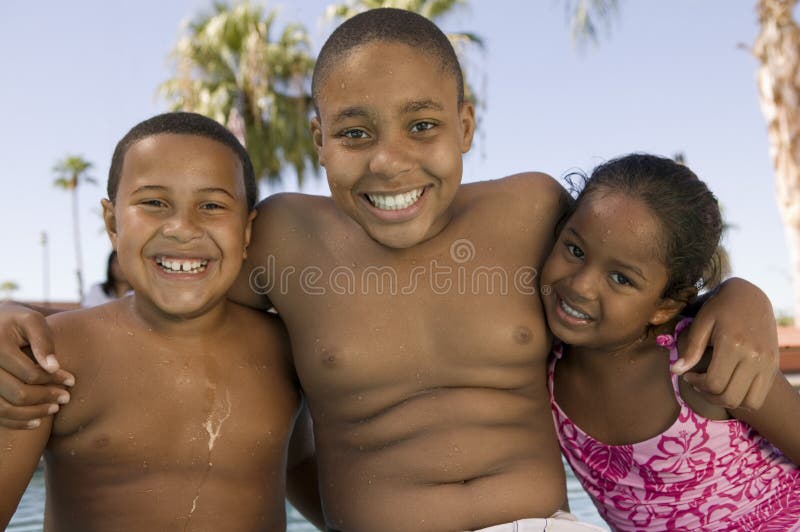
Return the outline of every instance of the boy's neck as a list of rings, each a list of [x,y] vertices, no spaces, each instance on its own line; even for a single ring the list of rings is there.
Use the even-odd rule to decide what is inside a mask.
[[[220,329],[226,326],[228,316],[227,307],[229,302],[224,298],[213,306],[200,314],[188,316],[182,316],[165,313],[151,302],[134,294],[130,297],[129,310],[144,329],[172,338],[184,338],[188,340],[201,341],[208,335],[213,334]]]

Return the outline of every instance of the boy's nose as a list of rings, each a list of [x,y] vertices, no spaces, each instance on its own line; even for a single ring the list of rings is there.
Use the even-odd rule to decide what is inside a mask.
[[[387,179],[391,179],[410,170],[413,166],[411,157],[400,141],[392,140],[383,140],[375,149],[370,160],[369,169],[372,174]]]
[[[197,222],[193,213],[187,212],[177,213],[168,219],[164,225],[161,233],[166,237],[174,239],[180,242],[188,242],[202,236],[203,231]]]

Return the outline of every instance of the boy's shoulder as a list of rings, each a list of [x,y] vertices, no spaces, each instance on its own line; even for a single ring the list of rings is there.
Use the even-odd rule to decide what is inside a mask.
[[[232,326],[243,334],[250,335],[265,335],[271,337],[286,337],[287,333],[284,325],[281,319],[275,313],[252,308],[229,300],[228,303],[228,312],[230,316]]]
[[[113,330],[120,322],[120,318],[124,302],[127,298],[120,300],[115,300],[105,304],[93,307],[61,312],[50,315],[46,319],[51,331],[59,361],[73,373],[80,372],[80,368],[92,363],[94,359],[101,357],[103,353],[95,347],[100,343],[106,341]]]
[[[557,181],[547,174],[539,172],[526,172],[512,175],[498,179],[462,185],[462,199],[468,204],[474,203],[482,208],[504,213],[504,217],[508,216],[538,219],[544,217],[548,219],[559,216],[566,208],[570,200],[566,190]]]
[[[256,219],[256,223],[280,223],[310,221],[335,214],[337,209],[335,204],[331,197],[289,192],[283,192],[271,195],[260,202],[257,206],[258,215]]]

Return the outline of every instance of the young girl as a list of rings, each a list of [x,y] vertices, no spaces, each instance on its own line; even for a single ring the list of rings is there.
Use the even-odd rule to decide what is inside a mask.
[[[596,169],[578,198],[546,263],[541,278],[544,305],[551,330],[562,343],[555,346],[550,364],[551,405],[562,450],[603,517],[616,530],[687,530],[774,531],[800,530],[800,409],[800,396],[780,374],[776,376],[765,405],[757,411],[726,410],[711,403],[669,371],[684,343],[680,333],[690,321],[677,315],[701,287],[710,288],[719,278],[718,246],[722,225],[718,204],[706,186],[686,167],[658,156],[635,154],[610,161]]]

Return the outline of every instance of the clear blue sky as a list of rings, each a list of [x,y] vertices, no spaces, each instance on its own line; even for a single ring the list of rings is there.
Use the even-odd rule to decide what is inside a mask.
[[[598,162],[630,151],[649,151],[669,156],[682,150],[691,166],[717,194],[734,229],[726,236],[735,272],[765,289],[777,310],[791,310],[789,264],[774,195],[774,182],[764,121],[759,109],[754,75],[757,61],[737,44],[751,45],[757,33],[755,0],[654,0],[620,1],[620,11],[597,47],[581,52],[571,47],[567,19],[561,0],[472,0],[471,6],[442,21],[444,30],[469,30],[484,37],[486,51],[470,55],[466,68],[487,105],[479,110],[482,131],[465,164],[465,181],[491,179],[526,170],[541,170],[560,178],[570,168],[590,169]],[[208,0],[130,1],[82,0],[46,3],[11,0],[0,3],[0,100],[4,106],[0,134],[0,172],[6,197],[0,227],[5,259],[0,270],[0,281],[13,280],[21,286],[14,298],[41,299],[43,294],[41,232],[49,234],[51,262],[51,300],[76,299],[69,196],[51,186],[53,164],[67,154],[79,154],[95,163],[94,175],[101,185],[85,187],[80,193],[86,285],[102,279],[109,246],[101,229],[99,205],[114,143],[135,123],[166,108],[154,93],[158,84],[170,75],[168,54],[177,39],[181,22],[210,7]],[[320,0],[268,2],[280,10],[279,24],[297,20],[307,25],[316,52],[332,28],[320,19],[328,2]],[[327,193],[325,182],[320,178],[303,189],[311,193]],[[285,188],[295,189],[291,175]]]

